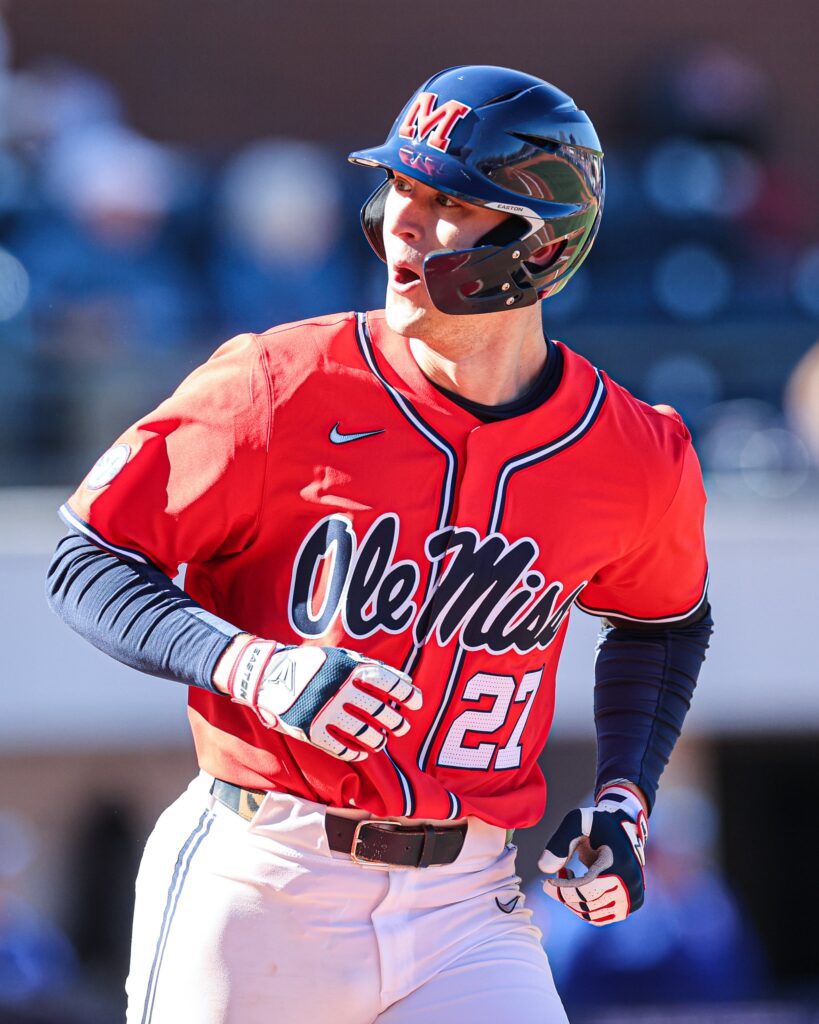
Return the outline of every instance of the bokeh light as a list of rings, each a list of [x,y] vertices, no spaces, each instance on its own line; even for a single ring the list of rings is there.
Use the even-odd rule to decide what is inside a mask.
[[[734,400],[716,404],[709,410],[701,433],[700,450],[714,488],[731,494],[780,499],[792,496],[809,480],[811,460],[806,444],[784,421],[781,411],[765,403],[751,400]]]
[[[642,390],[648,401],[654,404],[664,403],[673,406],[689,424],[696,424],[704,410],[715,403],[720,398],[721,386],[719,375],[712,365],[703,357],[693,354],[672,354],[658,359],[647,371]]]
[[[18,315],[27,303],[30,291],[30,277],[22,263],[13,255],[5,249],[0,248],[0,321],[8,321]]]
[[[815,317],[819,317],[819,245],[815,245],[808,248],[799,258],[796,267],[793,288],[796,301],[805,312]]]
[[[718,314],[727,304],[731,295],[732,275],[729,267],[723,258],[712,248],[698,244],[681,244],[673,248],[658,261],[654,276],[654,286],[656,299],[661,308],[675,318],[686,320],[705,320]]]

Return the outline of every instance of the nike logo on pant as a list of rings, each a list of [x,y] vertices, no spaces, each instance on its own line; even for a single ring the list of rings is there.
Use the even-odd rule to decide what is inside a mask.
[[[513,912],[520,898],[520,895],[516,895],[512,899],[505,903],[502,903],[498,897],[495,897],[495,901],[498,907],[503,913],[510,914]]]
[[[384,428],[370,431],[344,434],[339,431],[339,421],[332,428],[329,434],[329,440],[334,444],[343,444],[380,434],[385,432]]]

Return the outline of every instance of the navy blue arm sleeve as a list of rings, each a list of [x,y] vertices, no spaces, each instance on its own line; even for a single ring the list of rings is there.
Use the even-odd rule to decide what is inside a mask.
[[[219,658],[239,629],[209,613],[175,585],[156,567],[123,560],[98,547],[73,531],[58,544],[47,574],[46,594],[51,608],[74,630],[110,656],[140,671],[213,691],[212,672]]]
[[[597,734],[597,770],[595,791],[612,779],[626,779],[638,784],[646,797],[650,811],[653,806],[660,777],[682,728],[713,628],[713,621],[708,606],[703,617],[693,624],[653,631],[607,625],[600,635],[597,648],[594,709]]]

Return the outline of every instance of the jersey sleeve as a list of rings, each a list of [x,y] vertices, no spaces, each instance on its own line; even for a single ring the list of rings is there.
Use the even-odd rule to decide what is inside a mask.
[[[577,603],[582,610],[617,622],[651,625],[682,625],[701,616],[707,601],[708,570],[703,528],[706,499],[699,462],[690,441],[684,448],[678,485],[668,508],[635,548],[616,561],[600,569],[590,581]]]
[[[254,536],[261,508],[272,419],[269,379],[259,345],[254,335],[242,335],[224,344],[210,359],[191,374],[166,401],[127,430],[100,459],[60,511],[67,524],[120,556],[152,563],[172,577],[181,563],[200,562],[241,551]]]

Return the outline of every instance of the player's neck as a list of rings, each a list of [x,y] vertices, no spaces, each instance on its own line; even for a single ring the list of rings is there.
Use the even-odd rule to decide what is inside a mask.
[[[489,406],[512,402],[527,392],[543,368],[548,353],[538,312],[537,315],[520,316],[501,314],[502,318],[470,317],[461,319],[468,322],[469,330],[440,339],[410,339],[411,351],[422,372],[436,385],[472,401]]]

